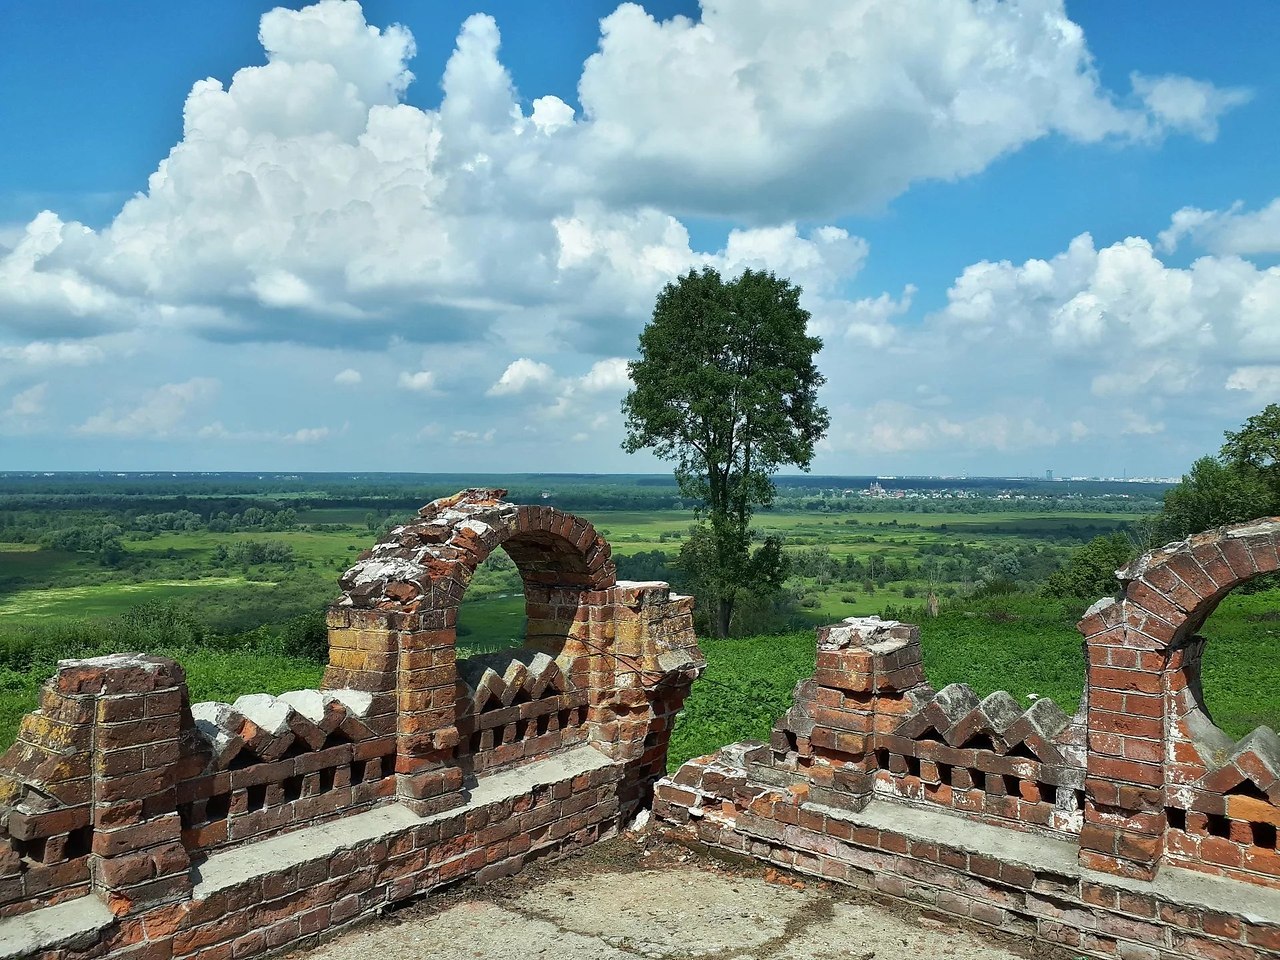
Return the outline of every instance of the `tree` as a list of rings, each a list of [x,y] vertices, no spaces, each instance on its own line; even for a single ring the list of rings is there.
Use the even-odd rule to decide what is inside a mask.
[[[1225,441],[1217,457],[1208,456],[1198,459],[1179,484],[1166,492],[1163,511],[1153,520],[1150,539],[1157,543],[1181,538],[1213,527],[1280,513],[1280,405],[1272,404],[1245,422],[1239,430],[1225,432]]]
[[[1135,546],[1126,533],[1119,532],[1096,537],[1075,551],[1065,565],[1046,580],[1041,590],[1045,596],[1062,599],[1085,599],[1090,601],[1115,594],[1120,587],[1114,572],[1129,563],[1136,553]]]
[[[755,507],[770,505],[775,494],[771,476],[783,464],[809,469],[816,443],[825,433],[830,416],[817,401],[817,390],[825,381],[813,362],[822,340],[807,334],[808,313],[799,305],[800,288],[768,272],[748,270],[727,283],[709,266],[666,285],[657,298],[652,317],[639,338],[640,358],[628,365],[633,387],[622,403],[628,432],[622,447],[631,453],[648,447],[661,459],[673,461],[682,495],[701,501],[708,522],[700,528],[704,542],[682,549],[682,563],[713,608],[712,629],[716,636],[727,637],[738,595],[749,589],[782,584],[786,560],[779,541],[767,540],[752,552],[750,523]]]

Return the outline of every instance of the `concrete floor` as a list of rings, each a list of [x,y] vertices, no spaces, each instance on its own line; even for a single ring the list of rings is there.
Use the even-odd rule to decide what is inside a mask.
[[[856,891],[820,882],[805,882],[748,864],[728,864],[661,845],[622,839],[599,845],[581,856],[546,866],[536,865],[518,876],[486,887],[444,894],[339,935],[313,949],[289,955],[304,960],[519,960],[530,957],[562,960],[623,960],[627,958],[706,958],[710,960],[888,960],[892,958],[951,958],[955,960],[1000,960],[1029,955],[1018,948],[908,911],[898,912],[860,901]]]

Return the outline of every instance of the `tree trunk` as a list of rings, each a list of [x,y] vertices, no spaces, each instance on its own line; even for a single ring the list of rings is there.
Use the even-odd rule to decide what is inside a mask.
[[[732,598],[720,598],[717,603],[713,625],[717,639],[728,638],[734,603]]]

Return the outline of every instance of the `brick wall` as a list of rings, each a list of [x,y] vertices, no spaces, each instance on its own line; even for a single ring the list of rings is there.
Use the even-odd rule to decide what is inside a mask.
[[[461,876],[518,868],[525,854],[609,833],[646,803],[664,767],[671,722],[704,663],[692,632],[692,599],[673,595],[666,583],[617,583],[607,543],[583,520],[549,508],[509,505],[500,491],[471,490],[424,507],[416,521],[393,530],[342,577],[343,595],[329,608],[330,660],[321,689],[242,697],[233,703],[189,703],[182,668],[167,658],[123,655],[63,663],[41,692],[40,709],[23,720],[17,743],[0,760],[0,947],[44,929],[18,956],[240,957],[283,945]],[[530,628],[525,648],[460,661],[455,654],[456,610],[478,564],[498,546],[508,551],[525,579]],[[294,879],[272,879],[264,870],[276,850],[319,850],[336,836],[344,853],[331,863],[300,863]],[[378,840],[348,848],[345,839],[372,824]],[[87,923],[67,947],[57,934]],[[234,877],[211,893],[214,876]]]
[[[1088,680],[1079,712],[1072,718],[1046,699],[1025,709],[1005,692],[979,699],[962,683],[935,692],[924,675],[917,627],[866,617],[819,629],[816,675],[798,685],[792,707],[776,726],[770,744],[740,744],[686,765],[657,787],[654,810],[677,833],[802,870],[874,887],[884,893],[1100,956],[1254,959],[1280,950],[1280,737],[1264,726],[1236,743],[1213,724],[1201,695],[1199,668],[1206,641],[1197,632],[1230,589],[1279,568],[1280,521],[1264,520],[1204,533],[1145,555],[1118,574],[1123,590],[1089,609],[1081,623]]]

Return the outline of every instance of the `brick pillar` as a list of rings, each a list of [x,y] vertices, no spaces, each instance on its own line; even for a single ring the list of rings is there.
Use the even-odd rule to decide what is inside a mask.
[[[814,699],[805,709],[812,719],[810,747],[827,755],[830,764],[810,767],[814,777],[813,799],[857,812],[871,800],[876,769],[875,742],[877,735],[891,735],[916,705],[907,695],[925,684],[918,626],[870,618],[849,618],[842,623],[818,628]]]
[[[424,816],[462,804],[463,772],[454,759],[459,740],[457,725],[458,704],[463,692],[457,676],[455,651],[457,606],[455,602],[446,607],[421,614],[399,614],[404,619],[398,634],[397,731],[396,776],[399,801]]]
[[[333,605],[328,612],[330,658],[322,689],[350,688],[374,694],[368,723],[377,734],[397,736],[395,771],[399,801],[423,815],[461,804],[463,776],[453,757],[459,740],[456,723],[459,692],[455,658],[457,603],[463,588],[451,578],[430,586],[428,597],[442,606],[420,612]]]
[[[665,774],[667,752],[673,721],[705,663],[692,629],[692,598],[672,595],[666,582],[621,582],[607,590],[583,594],[594,602],[584,605],[584,616],[574,626],[584,625],[588,647],[596,652],[588,657],[588,676],[591,693],[592,742],[611,758],[627,761],[627,773],[619,791],[623,818],[630,818],[640,806],[648,804],[655,781]]]
[[[90,859],[91,886],[117,915],[133,914],[160,904],[191,897],[190,862],[181,840],[181,829],[176,807],[176,785],[180,755],[179,732],[187,694],[183,669],[168,658],[123,654],[72,662],[61,667],[56,680],[57,690],[68,695],[90,694],[96,697],[91,754],[91,811],[93,835]]]
[[[1085,787],[1086,799],[1079,857],[1082,866],[1127,877],[1153,879],[1162,858],[1167,819],[1164,803],[1167,688],[1179,672],[1181,653],[1164,647],[1171,637],[1156,639],[1127,623],[1127,602],[1112,600],[1095,605],[1080,623],[1088,654],[1086,697],[1088,748]]]

